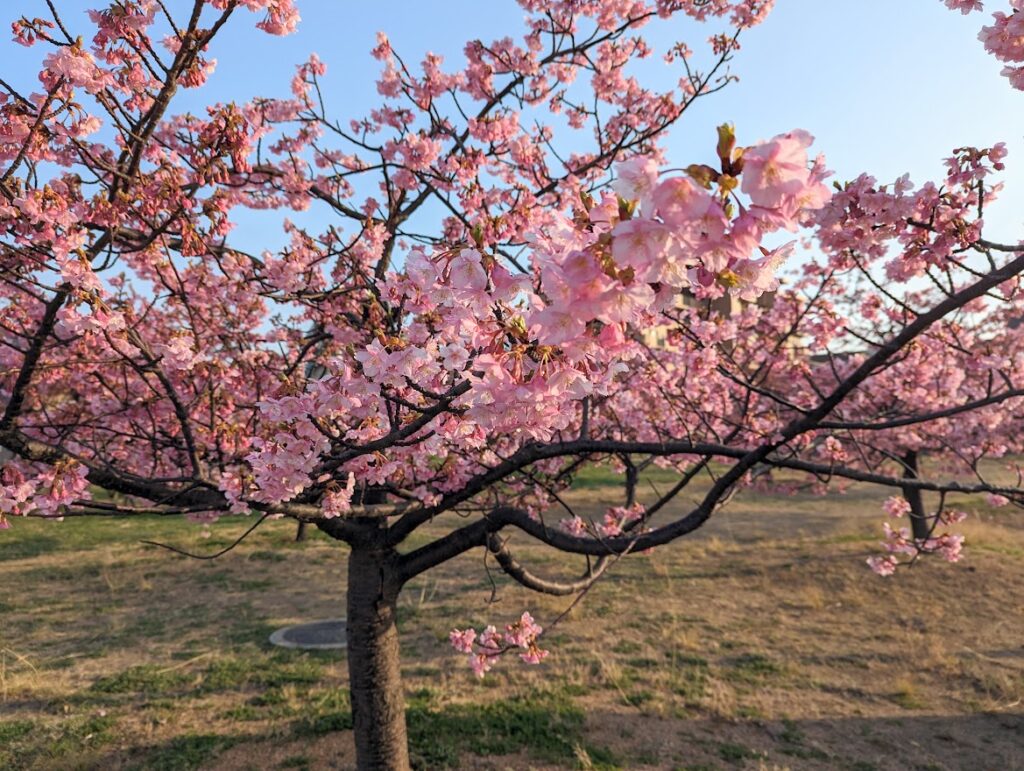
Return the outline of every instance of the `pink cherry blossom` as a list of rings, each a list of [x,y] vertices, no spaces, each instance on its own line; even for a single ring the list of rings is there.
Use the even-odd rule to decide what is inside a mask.
[[[617,178],[613,185],[615,192],[624,199],[639,201],[642,205],[651,203],[653,193],[658,180],[659,169],[655,160],[641,156],[621,163],[616,166]]]
[[[743,173],[741,189],[749,195],[754,204],[771,208],[783,206],[788,200],[797,200],[809,194],[808,189],[814,186],[809,167],[807,150],[814,138],[806,132],[798,130],[746,149],[743,156]]]
[[[876,574],[882,577],[890,576],[894,574],[898,563],[890,556],[872,556],[867,559],[867,563]]]
[[[884,510],[890,517],[899,518],[910,513],[910,505],[904,497],[900,496],[890,496],[885,501],[883,505]]]
[[[473,645],[477,635],[476,631],[471,628],[466,630],[453,630],[450,634],[450,641],[452,645],[457,651],[468,654],[473,652]]]

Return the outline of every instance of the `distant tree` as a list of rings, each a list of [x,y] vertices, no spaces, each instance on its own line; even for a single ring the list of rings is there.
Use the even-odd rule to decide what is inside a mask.
[[[261,30],[286,35],[300,20],[291,0],[121,0],[92,13],[88,41],[57,14],[14,21],[15,41],[45,50],[38,84],[0,83],[0,395],[0,443],[17,457],[2,466],[0,517],[139,516],[288,516],[348,544],[348,661],[359,767],[403,769],[409,766],[395,613],[397,596],[407,581],[471,549],[487,549],[511,578],[536,591],[569,595],[585,590],[619,556],[667,544],[699,528],[733,493],[778,468],[821,480],[861,480],[904,491],[986,492],[1020,502],[1020,486],[908,476],[865,449],[883,435],[897,448],[903,427],[961,426],[1019,395],[1022,361],[987,356],[957,338],[958,320],[1020,307],[1021,246],[987,241],[980,220],[1002,148],[957,150],[943,186],[879,188],[866,176],[829,191],[823,159],[808,160],[811,136],[800,130],[741,147],[731,127],[722,126],[714,150],[665,165],[659,141],[696,101],[727,86],[739,37],[769,12],[768,0],[519,0],[527,16],[524,37],[466,44],[464,68],[448,71],[435,55],[412,67],[379,36],[381,104],[366,117],[342,121],[330,117],[319,86],[326,67],[314,56],[297,69],[290,97],[211,105],[200,115],[171,110],[178,90],[200,88],[211,72],[213,40],[239,9],[262,13]],[[766,309],[754,303],[727,320],[675,301],[683,289],[699,300],[731,294],[752,301],[771,289],[790,249],[763,246],[766,236],[808,226],[826,257]],[[632,62],[654,54],[640,27],[686,17],[713,25],[704,60],[682,42],[661,53],[680,70],[678,86],[659,92],[632,75]],[[623,469],[624,500],[599,522],[549,513],[580,468],[612,461]],[[317,208],[324,214],[321,231],[284,223],[290,245],[276,252],[247,253],[232,239],[232,214],[241,208],[286,211]],[[525,614],[503,631],[453,631],[452,639],[481,674],[507,651],[539,663],[541,629]],[[587,559],[580,578],[539,577],[513,555],[512,533]],[[877,402],[896,372],[924,379],[955,360],[970,366],[970,386]],[[987,45],[1006,62],[1021,61],[1020,0],[1010,17],[998,17]],[[639,468],[653,461],[679,470],[679,482],[645,506],[635,496]],[[712,479],[693,509],[664,521],[653,517],[700,475]],[[866,335],[837,308],[853,300],[876,303],[885,324]],[[898,542],[910,554],[939,550],[954,558],[952,534]],[[669,323],[674,344],[657,350],[643,345],[643,329]],[[884,261],[884,282],[872,288],[851,278]],[[410,549],[407,538],[429,522],[431,539]],[[850,335],[863,353],[841,357]],[[913,287],[929,278],[938,286],[930,295]],[[881,557],[875,569],[889,573],[896,563]],[[973,460],[996,448],[972,444]],[[947,0],[966,12],[979,3]]]

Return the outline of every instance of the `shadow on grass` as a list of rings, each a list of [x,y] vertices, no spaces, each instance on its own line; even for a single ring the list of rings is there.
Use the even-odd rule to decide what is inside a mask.
[[[626,760],[617,757],[607,748],[586,739],[584,711],[564,696],[548,693],[514,697],[488,704],[442,704],[428,688],[411,693],[407,712],[411,757],[415,769],[463,768],[471,757],[519,755],[536,762],[574,768],[584,758],[587,769],[610,769],[628,767]],[[245,767],[294,767],[299,753],[313,749],[324,762],[318,765],[308,761],[303,766],[330,767],[317,745],[336,746],[337,733],[352,731],[352,718],[346,692],[336,689],[308,703],[305,714],[291,721],[276,720],[278,726],[267,733],[200,733],[179,735],[163,743],[110,752],[105,759],[90,755],[86,767],[121,767],[161,771],[207,768],[232,749],[231,758]],[[49,764],[61,767],[61,759],[73,765],[84,757],[85,746],[48,746],[32,741],[33,727],[26,721],[0,725],[0,735],[10,739],[10,749],[0,753],[0,767],[17,769]],[[249,701],[253,715],[237,715],[240,726],[249,718],[281,716],[279,699],[263,696]],[[275,750],[286,752],[280,761],[269,763],[269,754]],[[74,734],[81,739],[80,729]]]
[[[411,757],[415,769],[461,768],[467,755],[486,757],[526,753],[531,760],[559,764],[571,764],[580,757],[588,757],[593,768],[619,767],[609,749],[587,743],[584,734],[585,716],[582,709],[563,696],[551,693],[540,693],[529,696],[514,696],[502,701],[486,704],[440,704],[431,689],[419,689],[408,698],[407,719]],[[292,729],[297,737],[312,738],[352,729],[352,714],[347,702],[347,694],[343,694],[343,702],[330,709],[297,721]]]
[[[732,720],[705,718],[682,721],[655,717],[629,718],[620,713],[584,713],[581,707],[552,694],[514,697],[490,704],[438,704],[432,697],[412,695],[407,713],[413,766],[418,769],[477,767],[473,759],[492,758],[502,768],[524,768],[539,764],[552,767],[602,770],[648,768],[705,771],[764,768],[825,769],[840,771],[958,771],[962,769],[1024,769],[1024,714],[991,713],[966,716],[925,716],[788,720]],[[197,734],[180,736],[163,744],[133,749],[97,759],[98,767],[108,764],[135,769],[195,769],[211,767],[308,768],[337,768],[338,757],[351,759],[351,712],[341,707],[312,718],[295,721],[290,729],[250,735]],[[9,768],[35,767],[15,762]],[[51,752],[45,756],[52,760],[63,756]]]

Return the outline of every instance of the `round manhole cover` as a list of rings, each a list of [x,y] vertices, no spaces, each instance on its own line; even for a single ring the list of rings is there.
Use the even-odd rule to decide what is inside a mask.
[[[284,647],[311,650],[345,649],[347,645],[346,630],[346,624],[344,620],[327,620],[296,625],[283,628],[272,633],[269,639],[271,644]]]

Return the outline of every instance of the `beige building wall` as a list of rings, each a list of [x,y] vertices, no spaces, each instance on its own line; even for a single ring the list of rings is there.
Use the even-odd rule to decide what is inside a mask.
[[[695,307],[699,304],[703,307],[709,308],[710,312],[724,318],[728,318],[742,311],[751,302],[742,300],[737,296],[729,293],[710,301],[698,301],[688,290],[682,289],[677,297],[676,308]],[[642,331],[641,336],[646,346],[653,348],[666,348],[668,344],[668,335],[674,326],[667,324],[653,326]],[[756,304],[763,308],[770,308],[774,302],[775,292],[767,292],[759,297]]]

